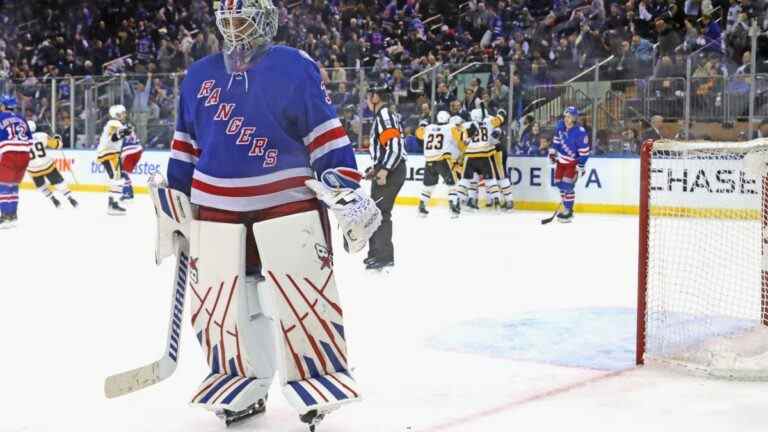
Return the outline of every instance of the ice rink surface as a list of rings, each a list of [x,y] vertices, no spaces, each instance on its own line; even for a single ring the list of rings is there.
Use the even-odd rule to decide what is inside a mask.
[[[336,411],[317,428],[319,432],[548,431],[768,431],[768,384],[713,381],[653,368],[633,369],[637,259],[637,225],[635,217],[578,215],[573,225],[539,225],[543,213],[523,212],[510,214],[476,213],[451,221],[444,209],[434,209],[427,219],[419,219],[413,207],[398,207],[395,212],[396,267],[388,274],[368,274],[360,263],[364,255],[349,256],[336,245],[335,270],[343,304],[353,373],[364,390],[364,401]],[[0,432],[43,431],[165,431],[210,432],[225,430],[223,423],[209,413],[186,405],[208,370],[186,315],[179,368],[166,382],[118,399],[108,400],[102,395],[105,376],[156,361],[163,353],[170,300],[172,263],[156,268],[153,261],[154,215],[148,195],[139,195],[124,218],[106,216],[106,195],[80,193],[81,208],[56,210],[36,191],[23,191],[18,229],[0,232],[1,350]],[[307,431],[275,387],[265,416],[229,428],[236,431]]]

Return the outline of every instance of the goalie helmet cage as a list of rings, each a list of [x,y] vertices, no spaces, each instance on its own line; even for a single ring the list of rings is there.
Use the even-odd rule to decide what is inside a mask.
[[[727,379],[768,380],[768,177],[765,172],[768,159],[768,140],[733,143],[661,141],[647,141],[641,148],[639,218],[638,294],[636,364],[660,364],[682,369],[695,374]]]

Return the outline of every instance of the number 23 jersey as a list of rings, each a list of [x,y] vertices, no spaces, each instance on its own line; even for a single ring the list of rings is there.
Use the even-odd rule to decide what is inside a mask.
[[[231,211],[252,211],[315,198],[314,194],[303,183],[330,168],[345,167],[357,169],[351,143],[336,114],[321,78],[317,64],[302,51],[282,46],[273,46],[268,48],[241,73],[228,74],[222,53],[210,55],[192,64],[181,86],[176,129],[172,143],[168,171],[169,186],[189,195],[193,204]]]
[[[431,124],[425,127],[424,134],[424,154],[427,161],[434,161],[444,159],[450,156],[454,161],[459,158],[461,143],[461,132],[454,126],[450,124]]]

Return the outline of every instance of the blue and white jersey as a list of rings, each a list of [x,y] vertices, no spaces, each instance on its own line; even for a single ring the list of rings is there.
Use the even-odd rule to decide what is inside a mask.
[[[193,204],[231,211],[251,211],[314,198],[314,193],[303,184],[308,179],[320,176],[325,170],[338,167],[357,168],[352,146],[336,114],[321,78],[317,64],[302,51],[282,46],[271,46],[245,72],[228,74],[222,53],[208,56],[192,64],[182,84],[176,126],[168,169],[168,186],[189,195]]]
[[[32,146],[32,134],[26,121],[20,116],[12,112],[4,111],[0,113],[0,159],[4,153],[15,152],[29,152]]]
[[[584,128],[577,123],[569,129],[567,129],[563,120],[559,120],[557,124],[554,133],[552,147],[556,152],[556,156],[558,164],[564,164],[569,165],[577,163],[582,167],[585,165],[589,156],[590,147],[588,134]]]

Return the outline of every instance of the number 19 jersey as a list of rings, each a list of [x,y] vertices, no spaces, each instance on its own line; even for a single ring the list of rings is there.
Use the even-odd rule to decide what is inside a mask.
[[[461,132],[454,126],[450,124],[431,124],[425,127],[424,134],[424,154],[427,161],[435,161],[450,158],[454,160],[458,160],[460,153],[460,149],[462,146]]]

